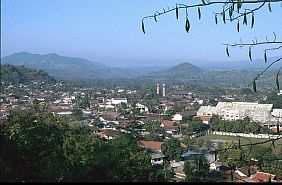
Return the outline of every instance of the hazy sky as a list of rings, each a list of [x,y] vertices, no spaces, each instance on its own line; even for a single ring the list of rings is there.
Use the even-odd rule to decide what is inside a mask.
[[[282,40],[282,8],[280,2],[272,6],[272,12],[269,12],[267,6],[255,14],[255,24],[253,30],[249,26],[242,26],[239,34],[236,28],[237,22],[224,24],[219,16],[219,25],[215,24],[212,12],[218,12],[222,10],[221,6],[214,6],[201,8],[202,18],[198,21],[197,9],[190,9],[189,14],[191,26],[189,35],[184,29],[185,21],[185,11],[180,9],[178,21],[174,12],[159,17],[157,22],[150,20],[145,21],[146,35],[141,32],[141,21],[142,17],[153,14],[158,11],[172,7],[177,3],[183,3],[187,2],[200,3],[201,0],[180,1],[168,0],[1,0],[1,57],[17,52],[26,52],[42,54],[55,53],[65,56],[79,57],[114,66],[137,65],[166,65],[175,64],[185,61],[195,61],[202,60],[209,61],[248,60],[248,48],[230,50],[231,59],[226,56],[224,43],[232,43],[242,41],[251,42],[256,36],[259,41],[265,41],[265,36],[273,38],[272,31],[276,32],[277,40]],[[254,50],[253,58],[263,58],[263,52],[259,48]],[[281,54],[281,50],[272,54],[273,56]],[[250,16],[247,23],[250,23]]]

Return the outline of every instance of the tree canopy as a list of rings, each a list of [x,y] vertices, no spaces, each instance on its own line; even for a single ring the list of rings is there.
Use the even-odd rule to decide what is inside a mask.
[[[161,146],[161,150],[165,156],[166,156],[168,160],[175,160],[179,161],[182,153],[182,149],[180,145],[181,145],[180,141],[176,139],[167,139],[169,140],[165,140],[163,144]]]
[[[149,181],[155,181],[163,179],[163,174],[158,171],[152,169],[150,157],[147,153],[138,146],[136,140],[131,136],[126,134],[114,140],[108,141],[103,141],[99,139],[86,127],[67,123],[63,118],[45,113],[36,113],[28,111],[21,111],[17,112],[12,112],[9,122],[5,125],[1,125],[1,145],[0,168],[0,177],[1,181],[25,181],[29,182],[34,181],[116,181],[120,182]]]

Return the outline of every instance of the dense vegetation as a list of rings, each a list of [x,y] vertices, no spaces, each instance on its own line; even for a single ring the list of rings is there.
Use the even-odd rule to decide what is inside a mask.
[[[29,83],[33,81],[48,82],[55,82],[55,79],[51,77],[45,72],[42,70],[35,70],[27,68],[24,66],[16,66],[9,64],[3,64],[5,65],[1,65],[1,81],[5,83],[17,84],[18,83]]]
[[[218,117],[214,117],[211,124],[211,129],[215,131],[233,132],[242,133],[252,133],[256,134],[265,133],[272,133],[272,131],[266,127],[263,127],[260,123],[250,122],[252,121],[248,118],[247,117],[242,120],[230,121],[222,120]]]
[[[106,141],[102,141],[93,134],[86,127],[68,124],[66,118],[62,118],[45,113],[37,114],[28,111],[12,113],[9,123],[1,127],[1,146],[0,169],[0,181],[98,181],[116,181],[120,182],[129,181],[165,181],[163,171],[154,170],[152,169],[149,155],[138,147],[135,139],[129,135],[124,135],[114,140]]]
[[[270,94],[269,95],[266,101],[262,102],[265,103],[273,104],[273,108],[276,109],[282,109],[282,97],[276,94],[278,93],[274,92]]]
[[[276,155],[273,153],[273,149],[277,146],[278,147],[280,146],[271,142],[268,143],[269,147],[264,147],[260,145],[251,145],[251,144],[247,146],[238,146],[239,143],[237,144],[233,142],[227,142],[222,145],[220,145],[219,151],[219,157],[220,161],[227,163],[227,164],[235,169],[235,168],[239,168],[244,166],[249,165],[252,163],[252,159],[256,159],[256,163],[258,164],[261,171],[270,173],[275,174],[280,178],[282,177],[282,164],[281,157],[282,151],[281,149],[279,153],[280,154]]]

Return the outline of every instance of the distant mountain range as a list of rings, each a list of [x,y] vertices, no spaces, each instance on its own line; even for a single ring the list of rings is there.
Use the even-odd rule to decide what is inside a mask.
[[[200,82],[211,82],[215,81],[220,82],[224,82],[249,81],[257,74],[257,70],[246,70],[242,71],[238,66],[225,71],[222,66],[229,66],[231,62],[213,64],[199,65],[201,68],[198,67],[188,62],[181,63],[175,66],[169,67],[165,66],[147,67],[134,67],[122,68],[112,67],[96,62],[92,62],[84,59],[78,58],[61,56],[56,54],[47,54],[43,55],[37,54],[32,54],[25,52],[17,53],[2,58],[0,63],[4,64],[23,65],[33,69],[40,69],[46,71],[49,75],[54,77],[57,79],[64,79],[62,80],[71,79],[91,80],[102,79],[113,79],[111,78],[119,79],[124,78],[131,79],[135,78],[138,79],[171,80],[175,80]],[[253,60],[254,62],[246,61],[237,62],[241,65],[251,64],[257,68],[259,68],[259,64],[265,62]],[[270,62],[276,58],[269,58]]]
[[[62,56],[55,54],[47,54],[43,55],[37,54],[33,54],[25,52],[17,53],[2,58],[1,61],[2,64],[23,65],[30,68],[35,69],[41,69],[47,72],[52,76],[61,79],[94,79],[117,78],[131,78],[143,75],[142,71],[138,71],[137,69],[132,69],[112,67],[107,66],[103,64],[97,62],[93,62],[80,58]]]
[[[30,68],[35,69],[41,69],[45,71],[49,74],[59,79],[96,79],[119,78],[132,78],[146,76],[150,76],[156,78],[171,78],[178,79],[196,77],[204,72],[203,70],[189,63],[184,63],[171,67],[163,67],[159,66],[153,67],[136,67],[120,68],[107,66],[97,62],[92,62],[84,59],[78,58],[61,56],[56,54],[45,54],[45,55],[26,53],[28,52],[23,52],[19,53],[16,53],[2,58],[1,60],[2,64],[23,65]]]

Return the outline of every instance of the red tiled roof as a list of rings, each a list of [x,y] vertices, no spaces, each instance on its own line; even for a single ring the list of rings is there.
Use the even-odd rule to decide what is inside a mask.
[[[16,97],[12,96],[7,96],[6,99],[16,99]]]
[[[164,128],[167,129],[173,129],[171,130],[176,129],[178,128],[178,124],[174,121],[167,120],[163,120],[162,123]]]
[[[252,181],[253,180],[257,182],[264,181],[269,181],[269,179],[274,180],[276,177],[276,175],[271,174],[262,172],[258,172],[252,177]]]
[[[188,146],[182,143],[179,145],[183,148],[187,148]]]
[[[107,136],[116,137],[120,135],[120,132],[115,130],[107,129],[101,129],[99,132],[95,133],[95,134],[101,138],[105,138]]]
[[[138,145],[141,147],[153,150],[161,150],[161,145],[165,142],[150,141],[138,141]],[[183,148],[187,148],[188,146],[182,143],[179,145]]]
[[[276,128],[271,128],[272,131],[277,132],[277,128],[275,127]],[[280,126],[279,128],[279,132],[282,131],[282,128]]]
[[[184,128],[188,128],[189,126],[189,124],[185,123],[186,124],[182,124],[181,127]]]
[[[213,116],[199,116],[197,117],[201,118],[202,121],[210,121],[212,117]]]
[[[99,133],[94,133],[101,138],[104,138],[105,136],[105,132],[97,132]]]
[[[161,146],[164,142],[148,141],[138,141],[138,145],[141,147],[154,150],[161,150]]]
[[[164,120],[163,119],[162,124],[172,124],[176,122],[174,121],[168,120]]]

